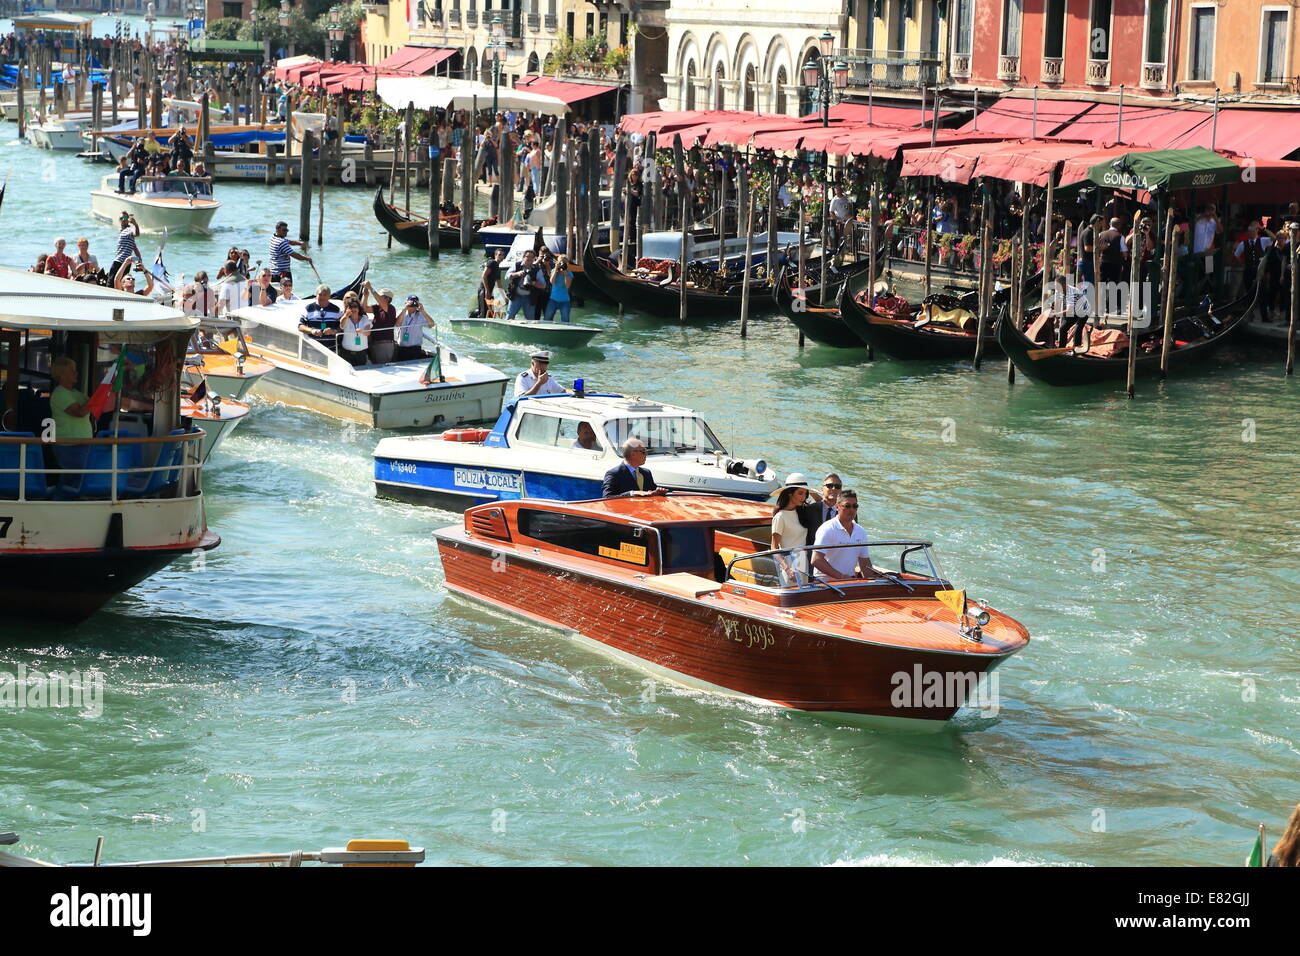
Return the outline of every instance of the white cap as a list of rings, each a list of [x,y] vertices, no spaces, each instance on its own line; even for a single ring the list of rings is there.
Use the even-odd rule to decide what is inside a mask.
[[[531,353],[530,358],[543,360],[549,362],[553,356],[550,350],[538,350]]]

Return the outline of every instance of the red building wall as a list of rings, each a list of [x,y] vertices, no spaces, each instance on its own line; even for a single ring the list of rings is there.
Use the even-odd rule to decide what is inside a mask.
[[[1141,90],[1145,10],[1145,0],[1113,0],[1109,86],[1096,85],[1087,83],[1087,62],[1090,56],[1090,0],[1067,0],[1063,49],[1064,61],[1063,82],[1045,82],[1042,75],[1046,0],[1025,0],[1021,29],[1020,79],[1013,81],[999,80],[998,73],[1001,50],[1003,0],[976,0],[972,29],[971,84],[984,88],[998,89],[1029,88],[1037,85],[1044,90],[1060,89],[1081,92],[1116,92],[1122,83],[1130,90],[1148,95],[1166,95],[1161,91]],[[1167,58],[1171,60],[1175,46],[1171,36]],[[1171,32],[1178,28],[1171,23]]]

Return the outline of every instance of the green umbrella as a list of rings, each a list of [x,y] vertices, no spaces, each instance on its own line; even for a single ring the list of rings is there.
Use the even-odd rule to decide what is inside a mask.
[[[1099,185],[1116,189],[1150,191],[1155,188],[1165,192],[1230,185],[1240,181],[1242,171],[1237,165],[1208,149],[1200,146],[1191,148],[1127,153],[1108,161],[1097,164],[1089,169],[1088,180]]]

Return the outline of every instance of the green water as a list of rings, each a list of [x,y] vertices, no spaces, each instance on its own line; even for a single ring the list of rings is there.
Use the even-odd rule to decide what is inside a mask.
[[[662,685],[649,700],[644,676],[550,632],[448,597],[430,531],[458,516],[373,499],[369,455],[380,434],[260,401],[207,473],[208,521],[224,542],[201,563],[180,560],[73,631],[3,621],[0,670],[100,668],[108,680],[102,717],[66,710],[0,710],[0,828],[19,831],[26,853],[61,860],[88,859],[100,833],[109,859],[331,846],[354,836],[401,835],[448,863],[931,863],[1240,864],[1262,820],[1274,835],[1300,795],[1300,660],[1293,625],[1300,602],[1296,460],[1300,382],[1283,380],[1280,355],[1238,351],[1198,376],[1142,386],[1134,403],[1110,388],[1065,390],[1005,381],[1004,369],[867,362],[863,353],[804,348],[784,319],[759,317],[743,341],[734,322],[688,326],[587,310],[574,317],[607,329],[594,348],[556,360],[559,377],[697,407],[732,450],[817,476],[833,466],[862,497],[862,520],[872,535],[933,537],[951,578],[1027,624],[1033,642],[999,671],[1000,713],[962,715],[954,731],[924,738],[858,731]],[[58,236],[88,235],[101,261],[112,256],[112,232],[90,220],[88,193],[104,169],[15,144],[13,123],[0,125],[0,170],[12,173],[0,220],[0,264],[25,267]],[[327,282],[349,278],[368,253],[374,283],[420,294],[446,320],[473,287],[477,259],[451,255],[435,266],[413,251],[387,250],[364,189],[328,193],[326,245],[313,253]],[[170,240],[166,259],[173,272],[213,271],[230,242],[264,258],[271,223],[296,216],[296,190],[220,184],[216,237]],[[456,338],[451,343],[514,374],[525,350]]]

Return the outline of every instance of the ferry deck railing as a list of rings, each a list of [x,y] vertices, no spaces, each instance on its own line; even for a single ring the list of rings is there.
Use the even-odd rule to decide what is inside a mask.
[[[8,489],[0,490],[0,500],[22,503],[88,500],[116,502],[153,498],[192,498],[201,495],[202,445],[205,434],[200,428],[189,432],[165,436],[84,438],[51,441],[32,435],[0,434],[0,450],[13,446],[20,446],[17,467],[0,467],[0,476],[17,475],[16,498],[8,498]],[[27,448],[32,445],[57,449],[79,446],[111,447],[110,468],[91,468],[82,466],[51,468],[29,467]],[[172,447],[180,445],[180,453],[176,459],[147,466],[122,461],[122,448],[160,445],[159,457]],[[84,495],[65,484],[65,478],[81,477],[83,482],[88,475],[108,475],[108,486],[102,494]],[[45,481],[46,495],[28,495],[29,479],[40,477]],[[152,475],[173,471],[177,473],[176,481],[162,481],[154,488]],[[130,493],[131,478],[146,478],[141,493]]]

